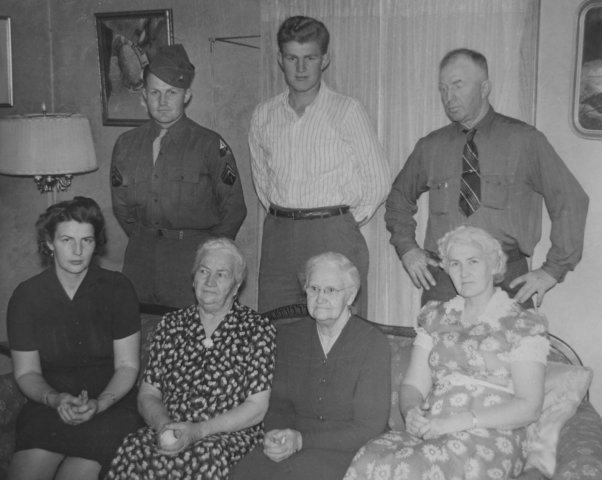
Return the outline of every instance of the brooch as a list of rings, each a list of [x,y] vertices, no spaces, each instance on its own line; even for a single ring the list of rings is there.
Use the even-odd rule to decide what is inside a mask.
[[[214,344],[211,338],[206,338],[202,340],[202,344],[205,348],[209,348],[213,347]]]

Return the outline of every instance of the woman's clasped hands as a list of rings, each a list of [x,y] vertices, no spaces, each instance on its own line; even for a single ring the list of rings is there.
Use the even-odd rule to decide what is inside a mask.
[[[466,423],[464,417],[469,416],[469,422],[472,417],[469,413],[445,417],[431,418],[427,417],[429,407],[424,405],[414,407],[409,410],[406,416],[406,428],[408,432],[415,436],[426,440],[436,438],[442,435],[461,431],[469,429],[472,425]]]
[[[266,433],[264,440],[264,454],[273,461],[278,462],[284,460],[301,449],[302,438],[300,432],[290,429],[276,429]]]
[[[75,426],[88,421],[95,415],[98,410],[98,401],[95,399],[89,399],[86,390],[83,390],[77,397],[67,393],[61,393],[57,395],[57,405],[56,409],[62,421],[67,424]]]
[[[180,422],[178,423],[171,423],[167,424],[161,428],[157,436],[157,451],[162,454],[167,455],[176,455],[198,440],[199,438],[193,423],[189,422]]]

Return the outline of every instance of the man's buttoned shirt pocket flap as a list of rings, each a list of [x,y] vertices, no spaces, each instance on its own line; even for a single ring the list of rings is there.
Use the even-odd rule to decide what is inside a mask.
[[[208,173],[204,173],[194,166],[179,166],[177,167],[167,167],[166,172],[167,180],[172,197],[172,201],[188,203],[196,203],[201,200],[202,194],[212,193],[211,179]]]
[[[451,207],[457,205],[457,198],[459,190],[459,178],[449,176],[451,177],[437,177],[430,179],[428,183],[429,193],[429,209],[432,214],[444,214],[449,212]]]
[[[510,189],[514,182],[514,175],[488,174],[481,174],[481,204],[486,207],[498,210],[502,210],[507,208],[510,195]]]

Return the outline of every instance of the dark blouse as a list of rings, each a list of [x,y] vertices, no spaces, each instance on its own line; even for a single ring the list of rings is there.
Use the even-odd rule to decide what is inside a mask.
[[[19,285],[14,292],[8,304],[7,322],[9,343],[13,351],[39,351],[43,377],[56,390],[78,395],[84,388],[93,399],[102,391],[114,373],[113,350],[113,340],[130,336],[140,329],[137,297],[129,280],[120,273],[106,270],[92,264],[73,298],[69,298],[59,281],[53,266]]]

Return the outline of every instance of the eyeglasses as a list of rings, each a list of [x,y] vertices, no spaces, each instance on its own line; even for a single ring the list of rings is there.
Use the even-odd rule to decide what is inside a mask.
[[[313,285],[309,285],[311,286],[307,286],[305,290],[307,295],[312,296],[318,296],[321,291],[325,297],[332,297],[351,287],[344,287],[340,289],[336,289],[336,288],[328,286],[323,288]]]

